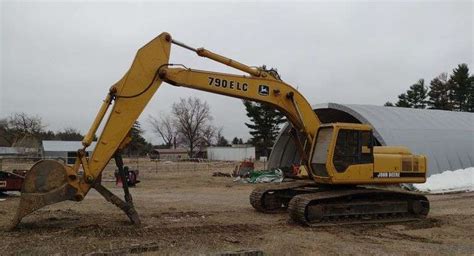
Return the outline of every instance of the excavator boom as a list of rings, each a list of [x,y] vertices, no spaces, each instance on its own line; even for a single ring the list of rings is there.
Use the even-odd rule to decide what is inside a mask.
[[[172,68],[162,67],[160,70],[160,78],[164,81],[172,85],[185,87],[233,97],[243,99],[264,103],[273,107],[283,113],[294,126],[307,135],[307,138],[311,143],[320,124],[319,120],[312,110],[311,106],[302,95],[289,85],[281,81],[273,79],[260,77],[252,77],[205,71],[181,68]]]

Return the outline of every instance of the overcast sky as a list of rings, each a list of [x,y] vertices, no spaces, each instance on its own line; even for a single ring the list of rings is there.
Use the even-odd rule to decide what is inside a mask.
[[[397,96],[420,78],[430,80],[442,72],[449,72],[458,64],[466,62],[473,71],[473,1],[376,3],[372,2],[290,2],[272,3],[266,2],[222,3],[200,2],[79,2],[18,2],[1,1],[1,51],[0,118],[9,116],[12,112],[24,112],[42,117],[48,129],[57,130],[73,127],[86,132],[110,86],[122,77],[131,64],[136,50],[163,31],[169,32],[176,39],[196,47],[204,47],[252,66],[265,65],[277,68],[284,81],[298,88],[312,104],[328,102],[383,105],[388,100],[395,101]],[[182,97],[197,96],[209,102],[215,125],[224,127],[224,135],[229,139],[235,136],[249,138],[248,130],[244,124],[247,119],[242,102],[237,99],[163,84],[140,118],[144,128],[148,128],[147,116],[170,112],[171,105]],[[228,68],[196,56],[191,52],[175,47],[171,51],[171,62],[201,69],[231,72]],[[160,141],[148,131],[144,137],[156,143]]]

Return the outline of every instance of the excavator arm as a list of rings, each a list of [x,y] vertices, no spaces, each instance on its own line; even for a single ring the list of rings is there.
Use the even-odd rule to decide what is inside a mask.
[[[44,206],[67,200],[81,201],[92,187],[107,199],[125,211],[133,222],[139,223],[138,217],[133,207],[131,197],[124,202],[101,185],[99,179],[103,170],[111,158],[115,158],[116,162],[122,162],[118,152],[127,140],[127,136],[132,126],[163,81],[176,86],[181,86],[263,103],[270,105],[281,111],[298,131],[305,136],[306,145],[303,149],[308,155],[320,123],[307,100],[297,90],[280,80],[278,76],[271,72],[262,68],[255,68],[251,67],[201,48],[195,49],[180,42],[173,40],[168,33],[163,33],[138,50],[132,65],[124,77],[111,87],[92,125],[82,142],[84,148],[78,150],[78,156],[75,163],[72,167],[50,160],[43,160],[35,164],[26,176],[20,201],[20,205],[12,226],[13,228],[28,214]],[[244,72],[249,75],[237,75],[197,70],[180,67],[169,63],[171,43],[193,51],[199,55],[229,66]],[[87,157],[85,149],[92,144],[92,140],[108,112],[108,117],[91,157]]]

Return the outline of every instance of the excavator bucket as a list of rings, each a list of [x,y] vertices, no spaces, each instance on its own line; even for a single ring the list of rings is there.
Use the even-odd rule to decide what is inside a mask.
[[[22,186],[20,202],[15,216],[11,224],[11,229],[15,228],[20,223],[21,219],[36,210],[45,206],[67,200],[74,200],[76,189],[68,183],[67,168],[71,168],[59,162],[52,160],[41,160],[35,164],[27,173]]]

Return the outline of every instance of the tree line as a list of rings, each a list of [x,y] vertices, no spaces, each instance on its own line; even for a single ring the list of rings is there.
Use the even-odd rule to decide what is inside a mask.
[[[385,106],[390,106],[425,109],[425,108],[434,109],[454,111],[474,112],[474,75],[469,75],[469,69],[467,64],[460,64],[455,68],[454,68],[451,74],[446,73],[442,73],[430,81],[430,86],[426,85],[424,79],[419,79],[415,84],[411,85],[405,93],[398,95],[398,101],[394,103],[386,101]]]
[[[241,138],[235,137],[229,142],[222,134],[223,129],[214,125],[210,109],[207,102],[195,97],[181,99],[173,104],[171,114],[156,116],[149,116],[148,120],[153,132],[160,136],[165,143],[160,148],[172,148],[178,146],[185,146],[188,150],[190,157],[200,157],[198,154],[202,148],[210,146],[229,146],[233,144],[249,144],[254,145],[258,156],[268,156],[275,139],[278,134],[281,124],[285,122],[283,115],[272,107],[259,103],[243,101],[249,121],[244,124],[250,129],[251,138],[245,142]],[[6,118],[0,120],[0,146],[39,147],[42,140],[81,141],[84,136],[80,131],[74,128],[67,128],[57,131],[48,130],[41,117],[20,113],[15,113]],[[137,120],[132,127],[130,133],[132,140],[123,153],[127,155],[145,155],[153,150],[154,146],[143,137],[144,130]],[[36,145],[26,145],[32,143]],[[26,141],[29,143],[21,143]]]
[[[46,126],[40,117],[26,114],[27,113],[13,113],[8,118],[0,119],[0,138],[2,146],[13,146],[17,145],[27,138],[32,138],[38,141],[45,140],[61,140],[78,141],[82,140],[83,135],[76,129],[72,128],[66,128],[60,131],[55,132],[50,130],[46,130]]]
[[[29,115],[25,113],[13,113],[8,117],[0,120],[0,146],[4,146],[9,147],[13,146],[20,147],[39,147],[41,142],[45,140],[76,141],[81,141],[84,136],[80,131],[74,128],[65,128],[59,131],[54,131],[46,129],[47,127],[39,116]],[[133,126],[130,133],[132,140],[131,142],[124,151],[125,154],[130,155],[144,155],[152,149],[152,145],[142,137],[143,131],[139,122],[137,120]],[[94,141],[98,138],[94,136]]]

